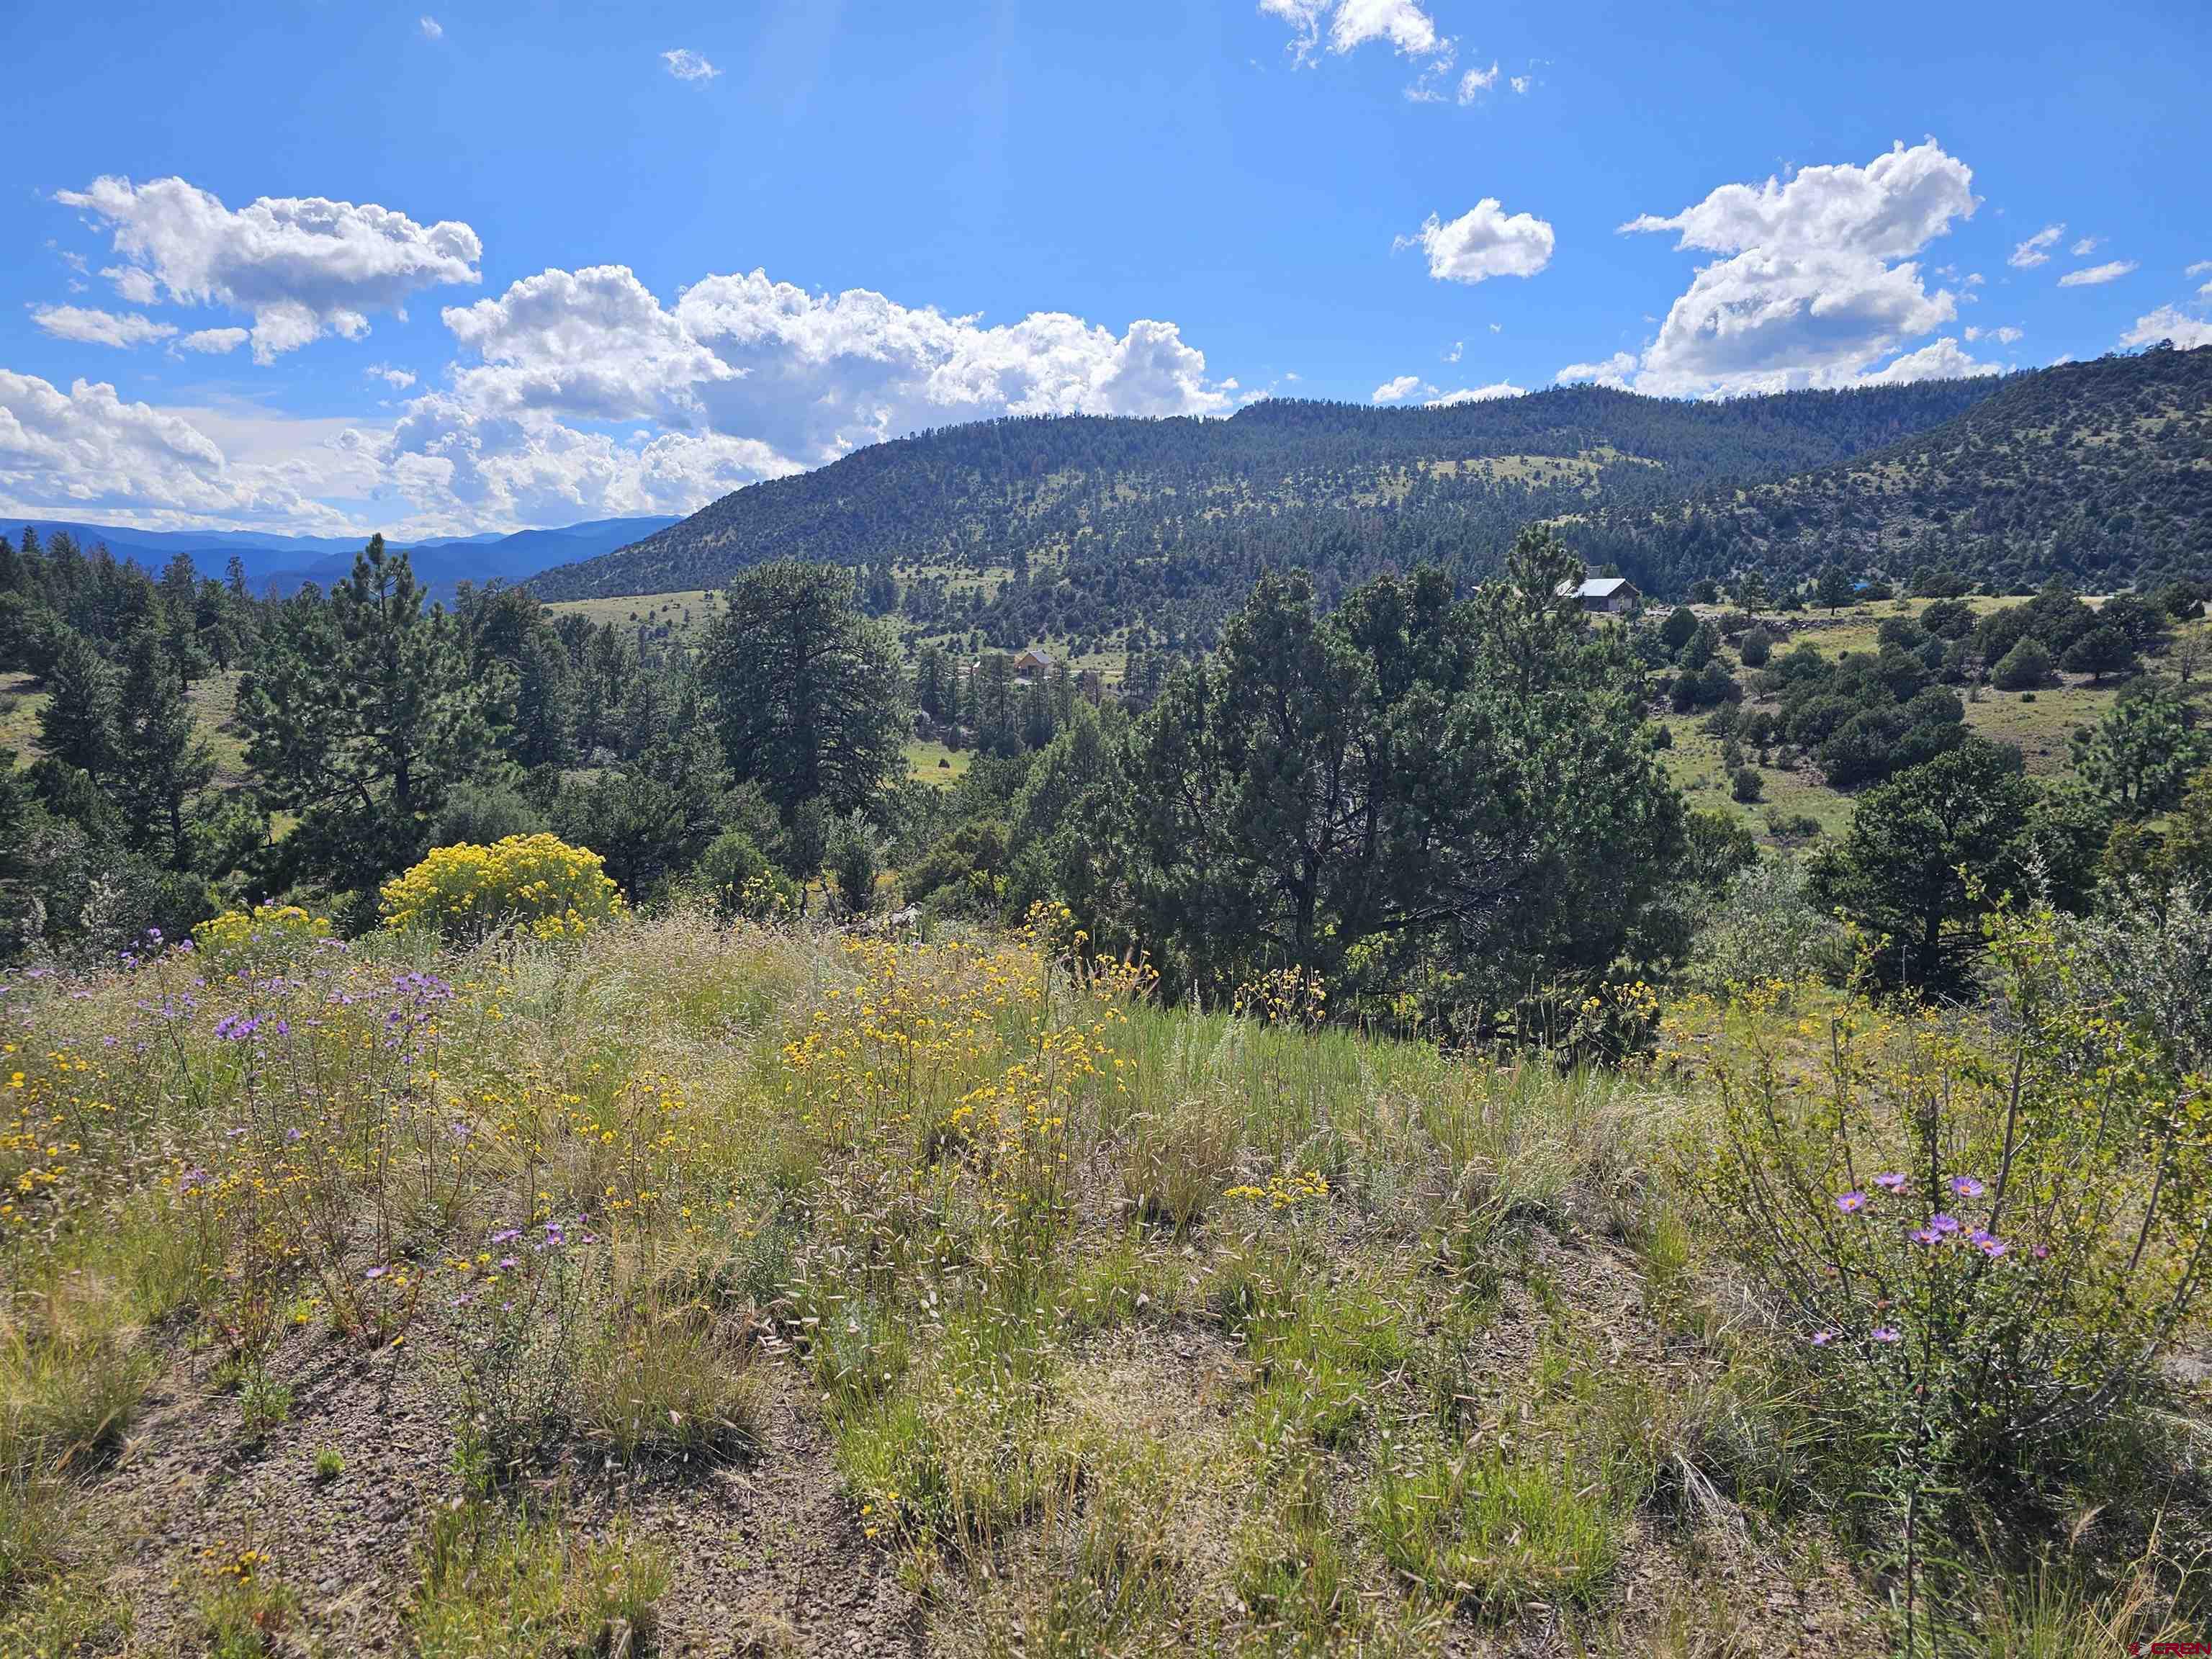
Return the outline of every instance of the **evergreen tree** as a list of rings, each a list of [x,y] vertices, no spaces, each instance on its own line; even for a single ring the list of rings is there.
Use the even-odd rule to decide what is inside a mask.
[[[1815,590],[1815,604],[1833,612],[1851,602],[1853,595],[1852,580],[1848,570],[1842,565],[1832,562],[1822,568],[1818,577]]]
[[[1505,574],[1459,604],[1439,569],[1369,582],[1323,618],[1304,573],[1263,578],[1212,663],[1178,672],[1128,741],[1115,854],[1133,933],[1176,978],[1212,994],[1282,963],[1310,969],[1385,1007],[1396,988],[1425,983],[1438,1012],[1483,1029],[1537,981],[1599,973],[1635,935],[1681,848],[1680,802],[1649,750],[1638,675],[1621,629],[1594,630],[1573,604],[1553,597],[1573,565],[1553,538],[1534,531],[1518,543]]]
[[[2081,781],[2115,811],[2130,817],[2142,818],[2165,811],[2177,802],[2189,777],[2212,760],[2212,737],[2193,725],[2191,708],[2166,684],[2158,682],[2131,696],[2124,692],[2091,732],[2075,736],[2071,748]]]
[[[904,678],[893,641],[881,625],[860,617],[850,572],[780,560],[748,572],[730,587],[726,610],[708,631],[703,668],[729,764],[738,780],[757,780],[788,821],[800,803],[819,798],[838,815],[872,809],[881,785],[897,773],[907,726]]]
[[[452,620],[441,609],[427,609],[406,553],[390,554],[375,536],[325,603],[307,592],[276,609],[253,670],[240,685],[240,715],[249,734],[247,758],[261,776],[272,805],[300,812],[302,823],[285,845],[307,874],[366,896],[386,877],[417,860],[448,788],[490,765],[501,689],[472,672]]]
[[[47,757],[100,779],[111,775],[117,760],[117,693],[112,671],[82,635],[71,631],[64,636],[47,682],[50,696],[38,715],[41,749]]]
[[[185,807],[213,779],[215,767],[210,747],[197,736],[189,708],[171,671],[173,663],[154,629],[142,629],[130,641],[117,718],[118,761],[113,786],[131,846],[181,869],[188,863]]]
[[[1980,945],[1978,917],[2007,892],[2025,892],[2039,875],[2061,887],[2079,887],[2078,872],[2052,866],[2070,861],[2079,850],[2071,842],[2045,836],[2041,796],[2022,771],[2018,752],[1971,738],[1934,760],[1904,770],[1861,796],[1844,842],[1816,860],[1812,874],[1820,894],[1882,945],[1874,963],[1889,982],[1955,988]]]

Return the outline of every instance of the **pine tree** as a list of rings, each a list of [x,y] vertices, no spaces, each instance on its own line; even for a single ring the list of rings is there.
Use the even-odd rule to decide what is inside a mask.
[[[189,860],[185,812],[188,803],[214,779],[215,765],[210,745],[197,736],[189,708],[170,671],[171,664],[161,641],[151,629],[141,629],[130,643],[117,720],[118,761],[113,786],[133,848],[164,858],[174,868],[184,868]]]
[[[449,787],[495,766],[494,729],[502,689],[472,672],[450,617],[426,605],[406,553],[389,554],[377,535],[325,602],[308,592],[276,609],[254,668],[240,685],[240,714],[249,734],[247,759],[262,777],[271,805],[300,812],[302,823],[286,844],[306,874],[363,894],[419,857]]]
[[[779,560],[746,573],[730,588],[726,611],[710,629],[704,656],[704,677],[716,707],[726,754],[738,780],[757,780],[789,822],[799,803],[819,798],[838,815],[872,808],[879,787],[899,762],[907,726],[904,679],[894,641],[882,626],[860,615],[853,575],[845,570]]]
[[[117,751],[117,696],[113,672],[82,635],[71,631],[65,635],[48,679],[49,696],[39,716],[40,745],[46,756],[102,780],[114,770]]]

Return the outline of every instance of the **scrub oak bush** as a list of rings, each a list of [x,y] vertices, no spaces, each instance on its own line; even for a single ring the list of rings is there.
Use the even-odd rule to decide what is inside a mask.
[[[388,927],[433,931],[452,941],[467,943],[512,928],[541,939],[578,937],[608,921],[623,907],[621,893],[604,872],[601,856],[545,833],[507,837],[489,847],[465,844],[440,848],[382,889],[382,908]]]

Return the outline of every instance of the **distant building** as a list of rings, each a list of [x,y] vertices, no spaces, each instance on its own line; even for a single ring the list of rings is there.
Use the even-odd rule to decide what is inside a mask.
[[[1014,671],[1018,678],[1034,678],[1049,674],[1057,665],[1057,659],[1049,650],[1040,647],[1025,649],[1015,657]]]
[[[1641,601],[1640,592],[1626,579],[1619,577],[1599,577],[1584,580],[1578,584],[1563,583],[1558,591],[1560,597],[1575,597],[1585,611],[1625,615],[1635,610]]]

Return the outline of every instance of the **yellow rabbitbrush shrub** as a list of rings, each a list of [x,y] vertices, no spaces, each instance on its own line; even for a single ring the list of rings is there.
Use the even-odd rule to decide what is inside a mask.
[[[510,927],[543,939],[580,937],[620,912],[623,900],[615,883],[604,873],[601,855],[544,833],[507,837],[490,846],[461,844],[439,848],[382,889],[382,908],[388,927],[434,931],[450,939],[471,940]]]
[[[331,934],[331,922],[296,905],[274,906],[257,903],[250,911],[230,910],[200,923],[193,929],[192,940],[211,974],[267,973],[297,961]]]

